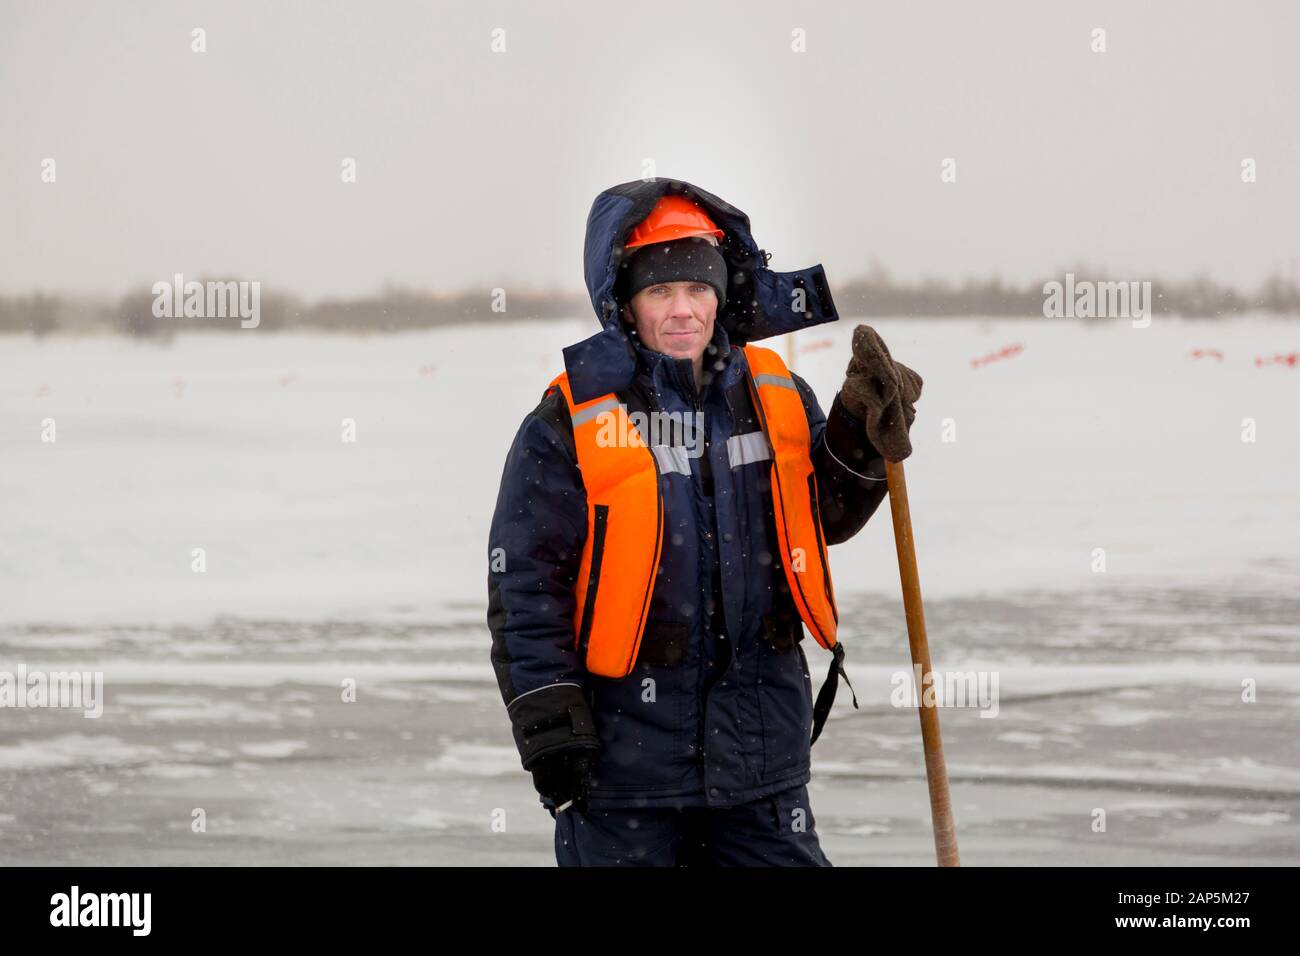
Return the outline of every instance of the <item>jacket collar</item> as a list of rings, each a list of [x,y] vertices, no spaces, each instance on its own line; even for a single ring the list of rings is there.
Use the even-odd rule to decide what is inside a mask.
[[[697,403],[697,395],[707,395],[716,380],[721,379],[723,387],[735,366],[733,348],[723,324],[715,320],[713,334],[703,356],[703,388],[696,391],[691,360],[687,358],[677,358],[648,348],[637,338],[632,338],[637,364],[637,373],[647,375],[656,392],[671,387],[688,406]]]

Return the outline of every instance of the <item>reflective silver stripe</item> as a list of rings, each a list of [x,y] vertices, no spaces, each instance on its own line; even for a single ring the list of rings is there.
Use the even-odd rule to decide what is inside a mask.
[[[727,440],[727,450],[730,465],[733,469],[741,465],[771,459],[767,441],[763,432],[759,431],[741,435],[733,436]]]
[[[770,373],[763,373],[755,376],[755,382],[756,386],[771,385],[789,388],[798,391],[797,386],[792,378]]]
[[[616,397],[612,396],[571,415],[572,417],[572,426],[576,428],[594,418],[602,412],[617,409],[620,403]]]
[[[863,474],[852,469],[835,455],[830,446],[829,441],[826,444],[826,450],[835,461],[848,472],[860,478],[873,481],[884,481],[888,478],[877,478]]]
[[[555,682],[518,695],[507,704],[507,710],[511,707],[520,699],[530,694],[551,689],[560,686],[573,686],[581,688],[580,684],[573,682]]]
[[[683,446],[677,446],[655,445],[650,447],[659,465],[661,472],[665,474],[678,473],[689,476],[692,472],[690,467],[687,448]]]

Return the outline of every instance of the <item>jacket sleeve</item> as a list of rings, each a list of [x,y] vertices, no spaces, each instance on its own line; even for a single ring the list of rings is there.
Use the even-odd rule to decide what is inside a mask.
[[[884,460],[867,435],[864,422],[846,410],[837,392],[832,404],[829,419],[825,416],[811,387],[798,374],[791,373],[803,400],[810,426],[811,456],[816,475],[822,525],[827,545],[842,543],[855,535],[867,522],[883,500],[887,492]]]
[[[556,751],[599,748],[599,741],[585,691],[586,675],[574,648],[575,582],[587,529],[587,500],[574,449],[567,405],[556,388],[523,420],[507,456],[489,536],[488,623],[492,638],[491,659],[524,769],[531,769],[540,758]]]

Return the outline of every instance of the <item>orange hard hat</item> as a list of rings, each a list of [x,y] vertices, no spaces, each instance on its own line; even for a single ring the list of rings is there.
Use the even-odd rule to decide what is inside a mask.
[[[680,238],[713,235],[719,242],[725,235],[699,205],[681,195],[665,195],[660,198],[647,217],[635,227],[625,247],[629,249],[655,243],[665,242]]]

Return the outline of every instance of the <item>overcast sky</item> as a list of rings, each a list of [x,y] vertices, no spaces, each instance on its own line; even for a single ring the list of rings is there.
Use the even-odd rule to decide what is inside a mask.
[[[746,210],[776,269],[824,263],[834,283],[864,271],[874,259],[900,279],[1001,276],[1020,282],[1085,262],[1114,278],[1210,276],[1248,286],[1274,272],[1300,278],[1300,5],[1286,2],[1012,3],[651,3],[19,2],[0,2],[0,291],[118,292],[179,273],[239,277],[312,297],[377,291],[387,282],[423,288],[540,286],[582,289],[582,236],[591,201],[603,187],[640,177],[649,158],[658,174],[693,181]],[[340,182],[343,157],[357,159],[357,183]],[[1257,160],[1258,182],[1240,181],[1245,157]],[[195,27],[206,29],[207,53],[190,52]],[[941,182],[941,163],[956,159],[957,182]],[[493,28],[505,29],[506,52],[491,52]],[[40,181],[44,159],[55,159],[56,183]],[[1090,50],[1096,27],[1105,28],[1106,53]],[[790,49],[795,29],[806,31],[806,53]]]

